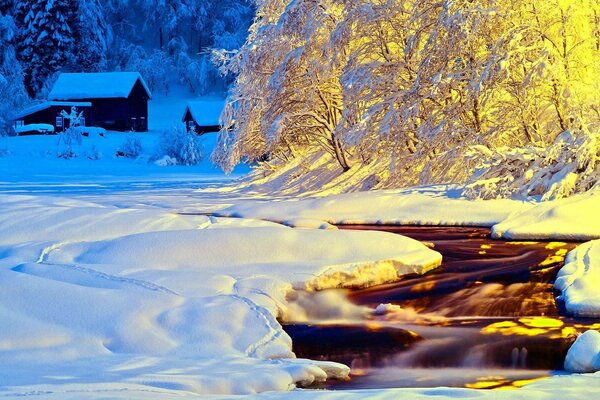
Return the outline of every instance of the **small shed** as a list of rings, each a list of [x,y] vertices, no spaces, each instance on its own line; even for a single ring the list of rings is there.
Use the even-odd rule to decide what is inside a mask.
[[[140,74],[136,72],[106,72],[102,73],[64,73],[59,76],[48,97],[50,101],[68,101],[87,102],[91,103],[91,115],[87,121],[87,125],[101,127],[109,130],[146,132],[148,128],[148,102],[151,98],[151,92]]]
[[[218,132],[220,128],[219,118],[221,113],[224,108],[224,100],[195,100],[188,102],[183,117],[183,122],[187,125],[188,130],[195,129],[196,133],[201,134],[212,132]]]
[[[54,126],[54,132],[59,132],[69,127],[69,120],[64,119],[61,115],[62,110],[69,113],[74,106],[79,111],[83,111],[83,116],[82,125],[86,125],[91,116],[91,111],[92,103],[88,102],[54,101],[46,101],[27,108],[16,115],[15,120],[15,130],[26,125],[45,124]]]

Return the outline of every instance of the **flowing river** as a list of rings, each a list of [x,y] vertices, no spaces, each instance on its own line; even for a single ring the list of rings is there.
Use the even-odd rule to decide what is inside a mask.
[[[346,225],[342,229],[386,231],[405,235],[421,241],[444,256],[443,266],[425,275],[406,276],[394,283],[361,290],[347,291],[345,295],[352,303],[378,309],[359,320],[337,322],[313,320],[308,323],[287,324],[283,327],[293,339],[294,349],[298,357],[341,362],[352,367],[351,380],[329,383],[327,388],[338,389],[447,386],[491,389],[517,387],[554,374],[561,374],[566,353],[578,333],[590,329],[600,329],[600,320],[572,318],[565,316],[552,285],[566,255],[577,243],[553,242],[511,242],[490,239],[490,230],[483,228],[374,226],[367,225]]]

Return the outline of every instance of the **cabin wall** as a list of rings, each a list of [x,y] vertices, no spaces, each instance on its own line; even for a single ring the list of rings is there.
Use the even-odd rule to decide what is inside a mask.
[[[122,131],[127,131],[131,129],[130,122],[128,99],[87,99],[86,101],[92,102],[93,113],[93,117],[89,125],[94,126],[102,127],[109,130]]]
[[[56,131],[55,121],[53,120],[50,108],[36,112],[19,119],[22,120],[24,125],[37,124],[50,124],[54,126]]]
[[[128,99],[130,115],[132,119],[132,127],[135,131],[142,132],[148,131],[148,102],[149,98],[145,89],[138,79],[132,90]]]
[[[126,99],[120,98],[96,99],[92,98],[88,99],[78,99],[79,101],[92,103],[90,119],[86,119],[86,125],[102,127],[108,130],[121,131],[128,131],[147,132],[148,128],[148,107],[147,100],[131,97]]]
[[[218,125],[200,126],[194,118],[189,110],[187,110],[184,116],[183,121],[185,124],[188,131],[191,129],[190,121],[194,123],[195,130],[198,135],[203,135],[201,134],[216,132],[220,131],[220,126]]]
[[[61,132],[69,127],[69,121],[64,119],[61,121],[63,122],[62,126],[58,126],[57,122],[57,117],[61,116],[61,111],[70,112],[71,106],[52,106],[50,107],[36,112],[16,120],[19,121],[23,121],[23,125],[36,124],[48,124],[53,125],[56,133]],[[83,116],[85,119],[85,125],[90,125],[89,121],[92,117],[91,113],[92,113],[91,107],[78,107],[78,111],[83,111]]]

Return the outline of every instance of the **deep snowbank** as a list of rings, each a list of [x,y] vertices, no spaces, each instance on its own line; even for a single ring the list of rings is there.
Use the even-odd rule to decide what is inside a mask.
[[[583,241],[596,239],[600,238],[600,191],[596,190],[591,192],[553,201],[539,203],[533,207],[512,215],[493,227],[493,237],[501,237],[509,239],[542,239],[575,240]]]
[[[600,241],[593,241],[581,245],[576,249],[569,253],[565,261],[565,266],[560,270],[555,283],[555,288],[562,292],[561,296],[564,301],[566,309],[570,314],[585,317],[600,317]]]

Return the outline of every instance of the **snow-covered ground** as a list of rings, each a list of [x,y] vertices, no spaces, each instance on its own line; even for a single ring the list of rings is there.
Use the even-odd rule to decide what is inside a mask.
[[[338,364],[294,359],[290,341],[277,320],[301,311],[288,304],[287,295],[300,288],[312,290],[333,287],[364,286],[392,280],[405,273],[422,273],[440,264],[439,254],[412,240],[386,233],[337,231],[330,223],[349,222],[446,224],[495,226],[496,232],[512,232],[510,237],[528,236],[593,238],[598,237],[593,195],[550,206],[510,201],[470,202],[455,197],[458,190],[450,186],[355,194],[301,201],[257,195],[220,186],[230,180],[206,162],[194,167],[160,167],[144,158],[133,160],[113,156],[127,135],[109,132],[106,136],[85,137],[77,159],[65,160],[56,157],[57,136],[8,137],[0,140],[0,278],[0,397],[73,398],[244,398],[385,398],[403,396],[414,398],[514,398],[514,394],[443,388],[339,392],[291,390],[296,386],[347,374],[349,369]],[[598,391],[600,375],[557,376],[519,389],[519,398],[532,398],[592,398]],[[156,145],[158,133],[138,134],[145,150]],[[571,261],[583,260],[595,250],[581,247],[582,257],[570,256]],[[101,157],[92,160],[84,155],[94,145]],[[573,210],[592,210],[591,218],[576,217]],[[582,274],[572,274],[576,281],[588,279]],[[275,222],[281,222],[306,229],[292,229]],[[223,218],[205,215],[220,210]]]
[[[438,185],[404,189],[350,193],[313,199],[291,199],[275,203],[265,203],[261,201],[238,204],[218,212],[220,216],[255,218],[279,222],[298,219],[325,222],[331,224],[393,224],[416,225],[481,226],[492,227],[494,237],[519,240],[531,239],[574,240],[588,240],[600,238],[600,191],[578,195],[565,199],[548,202],[542,202],[510,200],[467,200],[460,197],[463,188],[453,185]],[[218,192],[226,192],[219,188]]]
[[[219,196],[203,197],[192,188],[172,190],[174,176],[147,178],[147,186],[110,188],[115,181],[129,179],[118,174],[97,176],[97,187],[80,183],[66,172],[64,176],[55,176],[55,184],[70,178],[70,185],[44,187],[45,176],[35,175],[26,183],[19,182],[17,172],[8,176],[0,190],[0,308],[1,396],[42,395],[111,396],[127,390],[127,398],[163,393],[196,394],[247,394],[273,390],[286,391],[295,386],[349,373],[346,366],[293,359],[290,340],[275,319],[288,313],[286,295],[297,287],[304,289],[368,285],[396,279],[403,273],[424,272],[440,264],[440,255],[416,241],[392,234],[327,230],[298,230],[265,221],[217,218],[177,213],[179,208],[194,205],[199,212],[226,205]],[[130,164],[129,173],[144,173],[147,165]],[[176,185],[186,181],[190,173],[179,175]],[[41,158],[44,163],[62,163]],[[138,184],[146,178],[139,176],[135,180]]]

